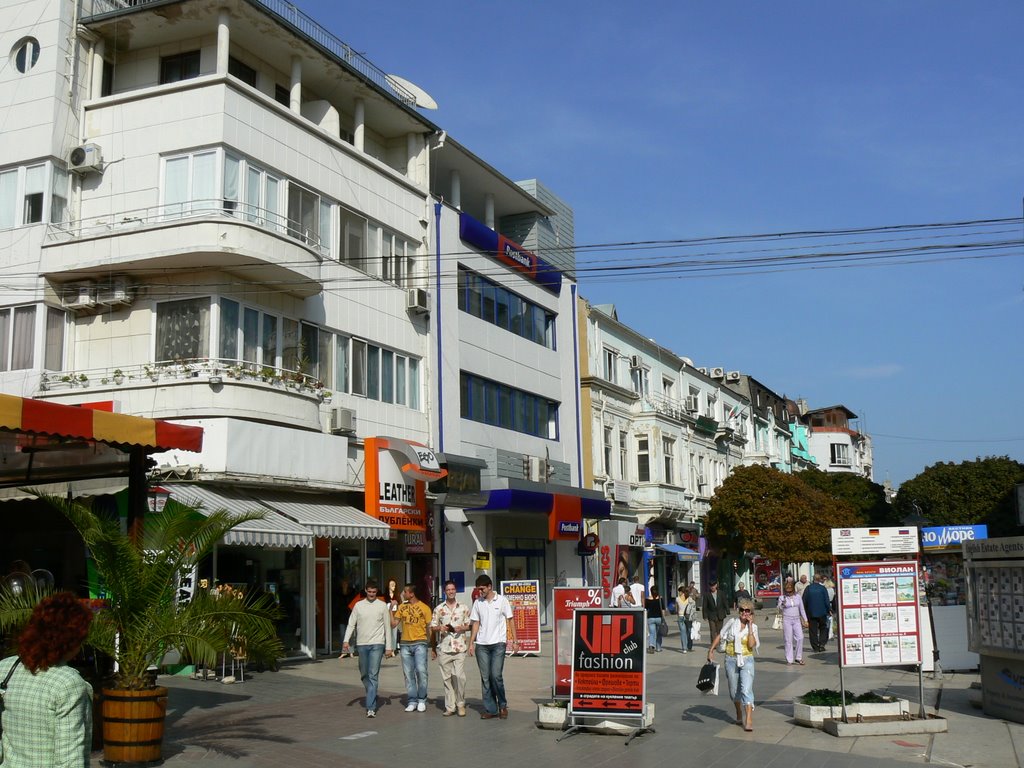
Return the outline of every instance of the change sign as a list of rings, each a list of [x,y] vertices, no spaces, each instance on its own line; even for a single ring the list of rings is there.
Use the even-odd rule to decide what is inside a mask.
[[[645,675],[646,611],[626,610],[602,609],[576,609],[574,619],[571,684],[569,714],[573,716],[643,717],[645,697]]]

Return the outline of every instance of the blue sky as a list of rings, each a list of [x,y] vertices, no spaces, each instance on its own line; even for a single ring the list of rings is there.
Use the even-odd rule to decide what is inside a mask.
[[[427,89],[441,107],[429,117],[512,179],[538,178],[575,208],[577,245],[1021,217],[1024,194],[1022,47],[1024,4],[1018,2],[720,3],[523,2],[479,4],[391,0],[384,15],[365,5],[300,0],[301,8],[380,67]],[[789,397],[805,397],[814,408],[842,402],[861,417],[860,427],[874,436],[875,481],[903,482],[931,463],[1005,454],[1024,461],[1024,344],[1024,246],[999,258],[948,261],[921,265],[774,272],[740,276],[602,282],[581,274],[581,294],[594,303],[615,303],[621,320],[699,365],[742,370]],[[620,260],[644,255],[598,250],[591,258]],[[1000,237],[1024,238],[1019,221]]]

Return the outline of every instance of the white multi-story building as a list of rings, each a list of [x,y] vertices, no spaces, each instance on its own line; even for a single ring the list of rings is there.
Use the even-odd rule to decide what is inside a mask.
[[[700,522],[710,507],[711,497],[735,466],[741,465],[751,432],[749,401],[728,386],[726,371],[695,369],[690,361],[671,352],[620,321],[613,305],[591,305],[582,299],[578,303],[580,338],[584,485],[601,491],[614,501],[613,514],[619,519],[600,524],[602,546],[610,547],[607,553],[634,574],[645,552],[660,562],[655,566],[653,579],[672,597],[676,584],[697,578],[688,565],[695,559],[678,548],[697,549]],[[658,567],[679,562],[680,568]]]
[[[828,472],[854,473],[873,480],[873,450],[870,435],[853,427],[850,422],[858,418],[856,414],[842,404],[811,410],[802,410],[801,421],[809,427],[808,447],[819,468]]]
[[[271,0],[25,0],[0,7],[0,44],[10,63],[0,70],[0,276],[0,390],[68,403],[104,402],[122,412],[185,421],[206,429],[201,454],[163,454],[155,473],[172,499],[234,509],[262,508],[268,519],[240,530],[218,552],[211,576],[278,593],[288,616],[283,631],[300,654],[329,648],[342,611],[330,598],[344,576],[356,587],[366,578],[412,580],[431,590],[451,574],[471,589],[477,550],[494,553],[494,577],[531,576],[553,584],[575,559],[569,532],[582,515],[606,512],[580,484],[575,372],[571,212],[535,181],[516,185],[446,135],[418,109],[429,97],[399,78],[387,75],[290,4]],[[444,525],[423,486],[434,470],[431,450],[448,452],[463,484],[446,488],[451,502],[469,509],[450,517],[470,525]],[[562,257],[537,257],[551,239],[558,232]],[[503,226],[526,244],[525,249],[503,236]]]

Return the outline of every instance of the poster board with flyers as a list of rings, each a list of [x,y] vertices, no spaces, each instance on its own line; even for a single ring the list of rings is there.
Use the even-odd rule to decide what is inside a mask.
[[[840,658],[842,667],[852,667],[920,664],[922,659],[919,617],[918,570],[917,560],[843,563],[837,563]]]
[[[1019,659],[1024,658],[1024,536],[962,542],[966,577],[968,641],[969,649],[982,655]]]
[[[575,609],[573,616],[573,642],[569,707],[570,716],[595,716],[642,719],[645,711],[646,679],[645,668],[646,630],[646,611],[600,608],[586,609]]]

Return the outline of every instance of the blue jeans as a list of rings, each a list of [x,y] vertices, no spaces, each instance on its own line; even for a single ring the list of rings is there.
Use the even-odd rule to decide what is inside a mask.
[[[414,643],[403,643],[400,650],[401,657],[405,678],[409,705],[419,702],[426,702],[427,696],[428,678],[427,655],[428,646],[424,641]]]
[[[755,674],[755,664],[753,656],[746,656],[742,669],[737,666],[735,656],[726,656],[725,665],[725,670],[729,688],[730,699],[745,706],[754,706],[754,699],[752,687]]]
[[[491,645],[475,645],[474,650],[481,677],[483,703],[486,712],[493,715],[498,713],[499,709],[507,709],[507,702],[503,678],[503,670],[506,648],[506,643],[498,643]]]
[[[378,677],[385,648],[384,644],[373,644],[371,645],[361,645],[359,649],[358,664],[362,683],[366,691],[366,710],[377,710]]]
[[[647,621],[648,625],[648,648],[661,650],[662,646],[662,638],[659,632],[663,619],[660,617],[649,617]]]
[[[693,651],[693,643],[691,635],[692,625],[692,620],[687,620],[680,617],[678,620],[679,629],[680,633],[681,649],[685,651]]]

